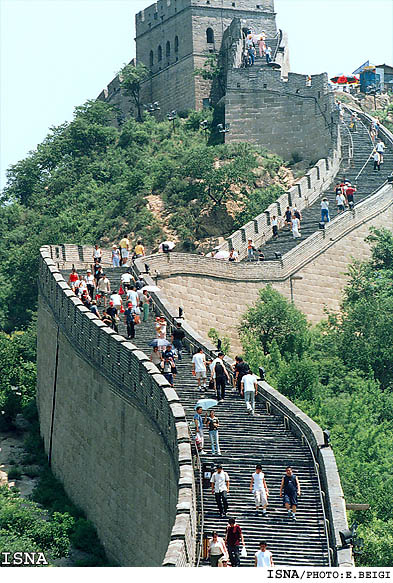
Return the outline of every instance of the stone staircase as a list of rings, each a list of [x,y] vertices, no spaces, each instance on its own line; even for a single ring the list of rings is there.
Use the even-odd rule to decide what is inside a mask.
[[[219,436],[222,456],[212,456],[208,431],[205,430],[205,449],[207,455],[202,456],[202,463],[221,463],[230,476],[230,487],[228,516],[234,516],[242,528],[249,557],[241,560],[242,566],[253,566],[254,554],[259,548],[258,542],[266,538],[276,565],[307,566],[328,566],[328,542],[325,535],[323,514],[317,477],[309,447],[284,427],[282,418],[268,414],[264,406],[257,404],[256,409],[258,416],[251,417],[247,414],[244,402],[233,389],[227,386],[226,400],[215,408],[220,424]],[[175,388],[186,412],[186,416],[193,435],[193,419],[195,403],[201,396],[215,398],[213,392],[200,393],[191,372],[191,356],[184,351],[182,360],[176,362],[178,374],[175,380]],[[288,520],[279,495],[281,479],[288,465],[292,466],[300,481],[302,491],[296,522]],[[253,498],[249,491],[250,477],[257,463],[261,463],[270,492],[269,504],[267,517],[256,516]],[[220,536],[224,536],[227,523],[226,519],[220,519],[214,497],[209,488],[204,490],[204,534],[210,537],[212,530],[217,530]],[[148,355],[152,352],[149,343],[155,336],[153,315],[150,315],[149,322],[136,326],[136,337],[132,342]],[[106,268],[106,272],[111,282],[112,289],[119,289],[121,270]],[[119,325],[119,334],[126,335],[125,326],[122,321]],[[68,272],[63,276],[68,279]],[[208,562],[202,561],[202,566]]]
[[[384,163],[381,167],[381,171],[373,171],[373,160],[369,160],[358,179],[356,177],[371,154],[373,145],[365,125],[359,121],[357,125],[357,132],[351,131],[354,151],[351,167],[347,169],[341,168],[336,180],[323,195],[329,200],[329,212],[331,220],[337,216],[336,197],[334,188],[339,179],[348,178],[353,184],[357,184],[357,191],[354,196],[355,206],[374,192],[389,176],[393,168],[393,152],[391,146],[387,143],[384,158]],[[308,208],[302,211],[301,232],[302,237],[295,240],[289,228],[281,228],[277,239],[267,241],[262,247],[266,260],[277,260],[276,253],[283,255],[303,241],[318,229],[321,216],[320,205],[321,197]],[[347,128],[341,125],[343,140],[343,153],[347,147],[349,138]],[[349,116],[345,114],[345,124],[349,124]],[[283,215],[286,209],[281,209]],[[352,212],[347,210],[344,212]]]
[[[251,70],[255,71],[256,76],[260,71],[260,70],[264,68],[268,69],[272,68],[266,63],[266,58],[264,57],[261,58],[259,55],[259,49],[260,48],[256,47],[255,64],[251,67]],[[277,35],[276,37],[265,40],[266,45],[272,49],[271,57],[273,62],[277,53],[279,42],[279,38]]]

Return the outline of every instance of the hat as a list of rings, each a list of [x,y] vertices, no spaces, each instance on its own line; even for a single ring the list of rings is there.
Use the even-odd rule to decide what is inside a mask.
[[[91,269],[87,269],[86,271],[87,273],[91,273]]]
[[[113,300],[112,302],[111,300],[109,303],[110,306],[113,306],[114,304]]]
[[[132,302],[127,302],[129,303],[126,305],[131,306],[133,305]]]
[[[215,467],[218,469],[222,469],[224,467],[220,464],[219,464]]]

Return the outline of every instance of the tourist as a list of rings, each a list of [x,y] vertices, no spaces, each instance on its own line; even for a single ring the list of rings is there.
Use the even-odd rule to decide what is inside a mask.
[[[272,553],[267,550],[267,545],[266,541],[260,541],[260,550],[255,553],[255,562],[254,567],[262,567],[266,568],[274,566]]]
[[[329,211],[329,203],[327,198],[325,196],[320,203],[321,209],[321,222],[330,222]]]
[[[102,257],[102,250],[100,249],[98,244],[95,244],[93,251],[93,261],[97,263],[101,263]]]
[[[265,40],[263,34],[261,34],[258,40],[259,55],[261,59],[262,58],[265,56],[265,48],[266,50]]]
[[[156,334],[156,338],[161,339],[166,339],[166,322],[165,318],[162,314],[161,316],[156,317],[155,328]]]
[[[139,258],[145,256],[145,249],[143,245],[141,240],[139,240],[136,245],[134,251],[136,259],[137,258]]]
[[[271,222],[272,229],[273,239],[277,239],[278,237],[278,220],[276,216],[273,216]]]
[[[234,376],[235,386],[237,389],[239,396],[241,393],[241,381],[244,375],[248,372],[249,368],[248,364],[244,361],[242,357],[236,355],[235,359],[235,363],[232,367],[234,371]]]
[[[385,146],[382,140],[380,138],[376,145],[376,150],[380,155],[380,164],[383,164],[383,158],[385,147]]]
[[[96,287],[98,284],[98,282],[103,275],[103,269],[101,265],[98,262],[94,262],[93,267],[93,271],[94,279],[96,283]]]
[[[124,321],[126,325],[127,329],[127,339],[131,339],[135,338],[135,310],[131,301],[127,303],[127,308],[124,313]]]
[[[105,273],[102,273],[102,276],[99,280],[97,285],[97,289],[101,298],[102,296],[104,300],[104,307],[106,307],[107,297],[110,295],[111,291],[111,287],[109,279],[107,278]]]
[[[122,274],[121,279],[122,286],[125,292],[127,292],[130,288],[132,283],[136,282],[128,269],[126,272]]]
[[[356,185],[353,185],[349,184],[346,190],[346,196],[349,208],[351,211],[354,207],[354,194],[357,190]]]
[[[287,206],[284,217],[284,223],[289,229],[291,226],[292,216],[292,212],[289,206]]]
[[[143,318],[143,322],[148,322],[150,307],[151,297],[146,289],[141,293],[143,293],[142,300]]]
[[[91,269],[87,269],[85,279],[88,292],[91,298],[94,298],[95,283],[95,279],[92,273]]]
[[[272,50],[270,46],[266,46],[265,52],[266,58],[266,63],[269,64],[272,60],[271,55],[272,57]]]
[[[112,325],[112,320],[109,315],[108,315],[106,310],[105,309],[102,311],[102,315],[101,319],[104,324],[111,327]]]
[[[262,249],[261,247],[258,251],[258,259],[259,261],[263,261],[265,260],[265,256],[262,250]]]
[[[127,292],[127,299],[132,302],[133,306],[135,307],[139,306],[139,300],[137,291],[135,290],[135,286],[131,284]]]
[[[358,117],[356,113],[354,111],[351,115],[349,127],[355,132],[357,131],[357,125]]]
[[[233,249],[231,249],[228,259],[229,262],[237,262],[238,260],[238,252]]]
[[[206,366],[206,358],[202,346],[198,351],[198,352],[193,355],[192,360],[192,375],[196,377],[198,389],[202,391],[206,390],[206,381],[207,377]],[[202,381],[202,387],[200,386]]]
[[[248,261],[252,261],[254,258],[254,247],[253,242],[250,238],[248,241],[247,250],[247,259]]]
[[[224,356],[223,352],[219,352],[217,358],[213,362],[211,366],[212,376],[214,380],[217,394],[217,398],[218,402],[223,402],[225,398],[225,390],[226,382],[231,380],[223,362]]]
[[[229,477],[227,473],[223,471],[223,468],[221,464],[218,464],[215,471],[212,475],[210,482],[212,487],[212,492],[215,496],[216,503],[219,511],[220,517],[221,518],[226,515],[228,508],[228,504],[227,495],[229,491]]]
[[[69,276],[68,280],[68,284],[69,286],[75,294],[75,282],[79,281],[79,276],[74,267],[73,267]]]
[[[218,563],[220,559],[224,557],[227,553],[227,548],[226,550],[225,542],[223,538],[219,537],[216,531],[212,532],[212,537],[209,542],[208,553],[209,558],[211,567],[218,567]]]
[[[122,309],[122,299],[119,293],[115,292],[110,296],[110,299],[113,303],[114,306],[120,313]]]
[[[249,61],[249,65],[252,66],[255,64],[255,55],[256,53],[255,48],[252,44],[248,49]]]
[[[142,275],[141,274],[137,280],[136,279],[135,286],[136,290],[138,291],[142,290],[143,287],[145,287],[145,282]]]
[[[228,560],[225,556],[220,559],[219,559],[218,563],[218,567],[230,567],[232,566],[228,564]]]
[[[255,472],[252,474],[250,484],[250,490],[254,495],[255,504],[256,508],[256,516],[258,515],[258,511],[261,506],[262,508],[262,516],[266,516],[267,512],[268,498],[269,492],[262,469],[261,465],[257,463]]]
[[[162,356],[162,365],[163,375],[167,380],[172,388],[174,385],[174,376],[176,369],[175,364],[173,358],[173,352],[170,350],[164,352]],[[170,346],[166,348],[170,348]]]
[[[296,511],[298,503],[297,498],[301,495],[300,484],[297,476],[293,473],[292,469],[289,465],[286,469],[286,473],[282,480],[280,488],[280,497],[283,497],[283,504],[288,512],[288,517],[295,521],[296,521]]]
[[[101,318],[99,311],[97,307],[97,303],[96,300],[92,300],[90,306],[90,310],[98,319],[102,319]]]
[[[107,310],[107,314],[111,319],[111,326],[113,330],[117,333],[118,333],[118,327],[117,325],[119,320],[118,311],[115,307],[113,301],[109,301],[109,306]]]
[[[253,415],[255,415],[255,398],[258,393],[258,389],[257,378],[248,367],[245,373],[241,380],[241,395],[245,400],[247,411]]]
[[[233,567],[240,567],[240,543],[243,547],[245,546],[243,534],[240,526],[236,524],[235,518],[229,518],[226,533],[225,541],[227,548],[232,568]]]
[[[295,205],[293,208],[293,216],[299,220],[299,230],[301,224],[302,216],[300,212]]]
[[[175,327],[172,332],[171,339],[173,345],[176,350],[179,362],[182,358],[183,341],[185,337],[185,335],[184,331],[180,322],[177,322]]]
[[[121,255],[121,262],[123,265],[126,264],[129,258],[130,243],[128,237],[124,236],[119,243]]]
[[[341,190],[340,188],[339,193],[336,194],[336,198],[337,210],[338,214],[344,212],[345,208],[346,199]]]
[[[200,454],[205,455],[206,453],[203,448],[204,446],[203,423],[202,415],[201,415],[203,408],[200,406],[196,406],[196,413],[194,414],[195,436],[195,440],[198,450]]]
[[[215,415],[214,410],[211,410],[209,416],[206,411],[205,420],[205,424],[208,428],[209,432],[209,436],[211,443],[212,451],[212,455],[216,455],[216,454],[220,456],[221,454],[219,443],[219,437],[218,433],[219,421]]]
[[[380,154],[375,150],[374,149],[372,156],[374,163],[373,171],[374,170],[375,172],[376,170],[380,171],[380,165],[381,161]]]
[[[86,307],[90,310],[91,303],[91,299],[88,293],[87,289],[84,289],[82,293],[80,298],[85,307]]]
[[[155,364],[160,370],[161,365],[162,357],[160,352],[159,351],[157,346],[154,346],[149,358],[151,359],[149,360]]]
[[[116,245],[113,245],[112,248],[112,264],[113,268],[121,267],[120,266],[120,259],[121,261],[120,251]]]

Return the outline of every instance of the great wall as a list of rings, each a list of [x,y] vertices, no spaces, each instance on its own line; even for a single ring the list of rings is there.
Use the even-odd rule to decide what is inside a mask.
[[[109,558],[122,566],[199,566],[203,551],[203,535],[214,526],[212,502],[202,486],[202,462],[207,461],[195,452],[191,427],[195,393],[192,381],[189,354],[179,366],[180,383],[175,391],[146,356],[152,324],[141,325],[133,342],[127,341],[122,325],[118,335],[84,307],[66,283],[72,265],[82,271],[91,265],[92,247],[62,244],[43,247],[40,252],[38,332],[38,401],[41,429],[52,470],[63,483],[71,499],[83,509],[95,526]],[[387,146],[386,169],[371,185],[367,160],[371,149],[366,132],[371,119],[359,112],[365,133],[356,145],[344,121],[339,129],[337,121],[324,125],[330,136],[329,145],[322,135],[320,158],[309,172],[274,204],[227,239],[221,248],[238,250],[244,260],[249,237],[269,250],[271,243],[271,216],[281,214],[288,204],[295,205],[307,215],[330,189],[335,176],[360,172],[358,182],[364,193],[354,209],[336,217],[320,231],[317,220],[311,219],[312,229],[300,244],[258,263],[231,263],[185,253],[155,254],[134,262],[134,275],[143,274],[147,284],[158,284],[162,291],[152,293],[154,312],[165,316],[170,331],[178,319],[180,306],[184,312],[185,344],[190,355],[201,346],[206,355],[215,356],[218,350],[206,338],[211,326],[231,337],[233,353],[240,349],[236,327],[244,310],[257,298],[258,290],[269,283],[301,309],[312,322],[320,321],[326,308],[337,311],[350,260],[367,258],[370,250],[364,240],[371,226],[393,225],[393,191],[388,169],[393,155],[393,136],[383,127],[380,132]],[[220,409],[220,418],[235,420],[239,445],[227,434],[223,434],[223,464],[234,477],[232,509],[242,521],[247,541],[269,536],[278,565],[353,566],[351,551],[342,547],[339,532],[348,528],[344,499],[333,451],[326,442],[321,428],[274,388],[260,380],[258,402],[259,417],[251,432],[236,401],[229,399]],[[268,523],[258,524],[247,515],[246,488],[241,479],[262,456],[270,478],[276,482],[289,462],[301,470],[309,509],[302,509],[296,530],[284,524],[277,512]],[[137,15],[137,35],[147,38],[156,21],[180,22],[174,18],[176,1],[166,0]],[[219,36],[215,20],[203,20],[209,9],[199,0],[183,0],[184,18],[188,7],[196,10],[193,26],[200,38],[209,23]],[[247,69],[229,72],[227,88],[236,82],[237,96],[255,83]],[[261,90],[276,90],[283,83],[274,71],[267,71]],[[110,250],[104,250],[103,263],[112,282],[119,283],[121,269],[111,269]],[[273,23],[269,32],[276,34],[273,0],[263,2],[264,18]],[[325,76],[315,76],[312,91],[324,91]],[[249,18],[249,1],[237,1],[235,6]],[[305,86],[304,76],[289,76],[287,83]],[[232,11],[225,26],[241,29]],[[203,97],[196,79],[192,97]],[[164,74],[157,68],[154,74],[162,79],[178,61],[174,62]],[[286,444],[291,442],[292,454],[284,453]],[[318,108],[315,129],[323,116]],[[277,490],[272,502],[279,506]],[[230,12],[234,3],[225,2]],[[326,93],[327,105],[333,98]],[[269,103],[261,96],[258,103]],[[226,357],[228,371],[232,361]],[[231,122],[236,129],[236,114]]]

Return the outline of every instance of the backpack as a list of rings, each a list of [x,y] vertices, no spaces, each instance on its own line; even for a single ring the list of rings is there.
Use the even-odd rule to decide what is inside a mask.
[[[221,363],[217,362],[215,366],[215,371],[216,377],[221,377],[225,376],[224,368],[223,367]]]

